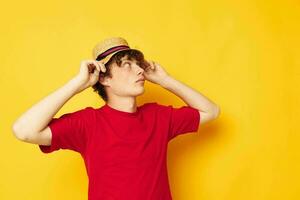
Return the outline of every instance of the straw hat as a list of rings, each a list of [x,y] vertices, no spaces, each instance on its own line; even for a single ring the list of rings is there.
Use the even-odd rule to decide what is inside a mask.
[[[130,49],[128,42],[123,38],[119,37],[109,37],[111,38],[107,38],[96,44],[94,48],[93,49],[93,58],[96,60],[100,61],[100,60],[105,64],[107,63],[112,56],[118,52]]]

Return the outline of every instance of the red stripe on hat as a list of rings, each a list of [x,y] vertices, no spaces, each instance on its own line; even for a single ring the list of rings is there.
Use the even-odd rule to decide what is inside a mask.
[[[119,45],[121,46],[116,46],[109,49],[99,55],[98,55],[96,60],[99,60],[97,61],[101,60],[110,54],[116,51],[124,49],[130,49],[129,46],[125,45]]]

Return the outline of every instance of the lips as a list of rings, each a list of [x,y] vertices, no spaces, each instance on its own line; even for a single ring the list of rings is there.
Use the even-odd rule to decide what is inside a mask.
[[[138,80],[140,81],[135,82],[139,84],[140,83],[144,84],[144,80]]]
[[[143,78],[141,78],[136,81],[137,82],[146,80]]]

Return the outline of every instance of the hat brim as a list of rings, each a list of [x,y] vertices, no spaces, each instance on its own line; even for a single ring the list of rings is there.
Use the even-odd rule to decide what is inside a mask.
[[[113,55],[121,51],[126,51],[131,50],[133,49],[123,49],[116,51],[110,54],[103,59],[98,62],[103,62],[105,64],[108,62]]]

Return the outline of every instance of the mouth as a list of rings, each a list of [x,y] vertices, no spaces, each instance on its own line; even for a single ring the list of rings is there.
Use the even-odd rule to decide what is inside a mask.
[[[142,79],[137,80],[136,82],[144,82],[146,80],[142,78]]]

